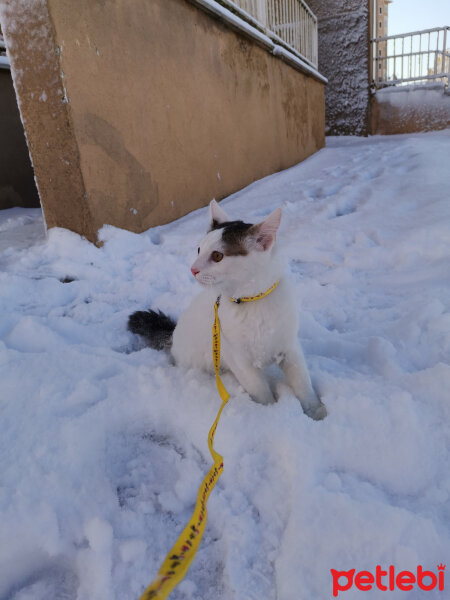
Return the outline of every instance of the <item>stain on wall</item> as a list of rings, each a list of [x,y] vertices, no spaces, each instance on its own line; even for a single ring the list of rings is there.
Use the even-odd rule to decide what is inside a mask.
[[[152,181],[151,175],[139,161],[127,148],[124,142],[122,133],[115,128],[112,124],[99,116],[91,113],[86,113],[83,118],[83,126],[80,135],[80,143],[86,146],[94,146],[93,152],[96,156],[95,163],[101,163],[103,154],[113,161],[115,168],[124,173],[124,186],[126,190],[126,197],[122,199],[119,196],[121,189],[117,190],[111,187],[106,192],[103,178],[100,178],[97,187],[93,184],[89,193],[91,204],[100,217],[107,222],[112,222],[118,205],[122,204],[124,209],[122,227],[126,228],[133,223],[132,218],[136,206],[143,207],[146,212],[140,216],[144,218],[154,210],[159,203],[158,188]]]

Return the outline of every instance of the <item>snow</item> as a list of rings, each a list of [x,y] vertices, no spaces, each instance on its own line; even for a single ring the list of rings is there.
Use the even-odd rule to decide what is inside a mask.
[[[279,240],[286,250],[299,301],[301,337],[313,379],[330,413],[322,423],[307,418],[287,387],[278,381],[279,401],[268,407],[253,403],[229,373],[223,379],[232,396],[216,433],[216,447],[225,457],[225,471],[210,499],[207,531],[187,578],[170,596],[175,600],[323,600],[333,597],[330,569],[374,571],[377,564],[415,571],[418,564],[432,571],[449,556],[450,404],[449,168],[450,130],[425,134],[363,138],[328,138],[327,147],[297,166],[257,182],[222,202],[231,216],[257,221],[281,204],[285,213]],[[46,239],[39,210],[13,209],[0,212],[0,514],[0,598],[11,600],[72,600],[136,599],[151,580],[191,513],[198,486],[210,463],[206,437],[220,403],[213,378],[206,373],[176,368],[165,354],[147,348],[126,330],[127,315],[138,308],[157,307],[177,318],[198,291],[189,270],[207,223],[206,208],[139,235],[107,226],[100,231],[104,246],[98,249],[72,232],[51,228]],[[391,591],[388,597],[416,600],[418,592]],[[350,600],[362,596],[355,588],[340,595]],[[427,598],[441,598],[438,592],[428,592]]]

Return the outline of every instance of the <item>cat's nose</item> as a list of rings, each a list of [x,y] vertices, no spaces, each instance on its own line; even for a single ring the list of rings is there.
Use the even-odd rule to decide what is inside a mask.
[[[191,267],[191,271],[194,277],[199,273],[199,270],[194,267]]]

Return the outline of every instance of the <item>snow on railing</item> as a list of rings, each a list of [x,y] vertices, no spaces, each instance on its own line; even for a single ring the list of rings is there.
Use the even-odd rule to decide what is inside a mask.
[[[10,69],[10,65],[9,60],[6,54],[6,45],[3,37],[0,33],[0,69],[2,68],[6,69]]]
[[[373,83],[375,87],[433,82],[442,83],[448,87],[450,72],[450,27],[447,26],[390,36],[381,37],[371,40],[372,47]]]
[[[316,17],[304,0],[225,0],[225,4],[237,7],[255,19],[264,29],[266,34],[276,41],[286,45],[314,68],[318,68],[318,30]]]

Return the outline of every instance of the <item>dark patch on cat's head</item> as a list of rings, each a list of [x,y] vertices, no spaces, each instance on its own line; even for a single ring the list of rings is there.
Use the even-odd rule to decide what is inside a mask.
[[[251,226],[252,225],[242,222],[244,221],[239,220],[229,221],[219,222],[215,220],[213,220],[209,231],[213,231],[213,230],[230,228],[234,227],[238,227],[238,228],[243,226],[247,228]]]
[[[214,219],[211,226],[211,230],[223,229],[222,236],[222,241],[224,245],[224,253],[228,256],[246,255],[249,253],[245,243],[245,240],[252,225],[239,220],[235,221],[229,221],[218,224]]]

